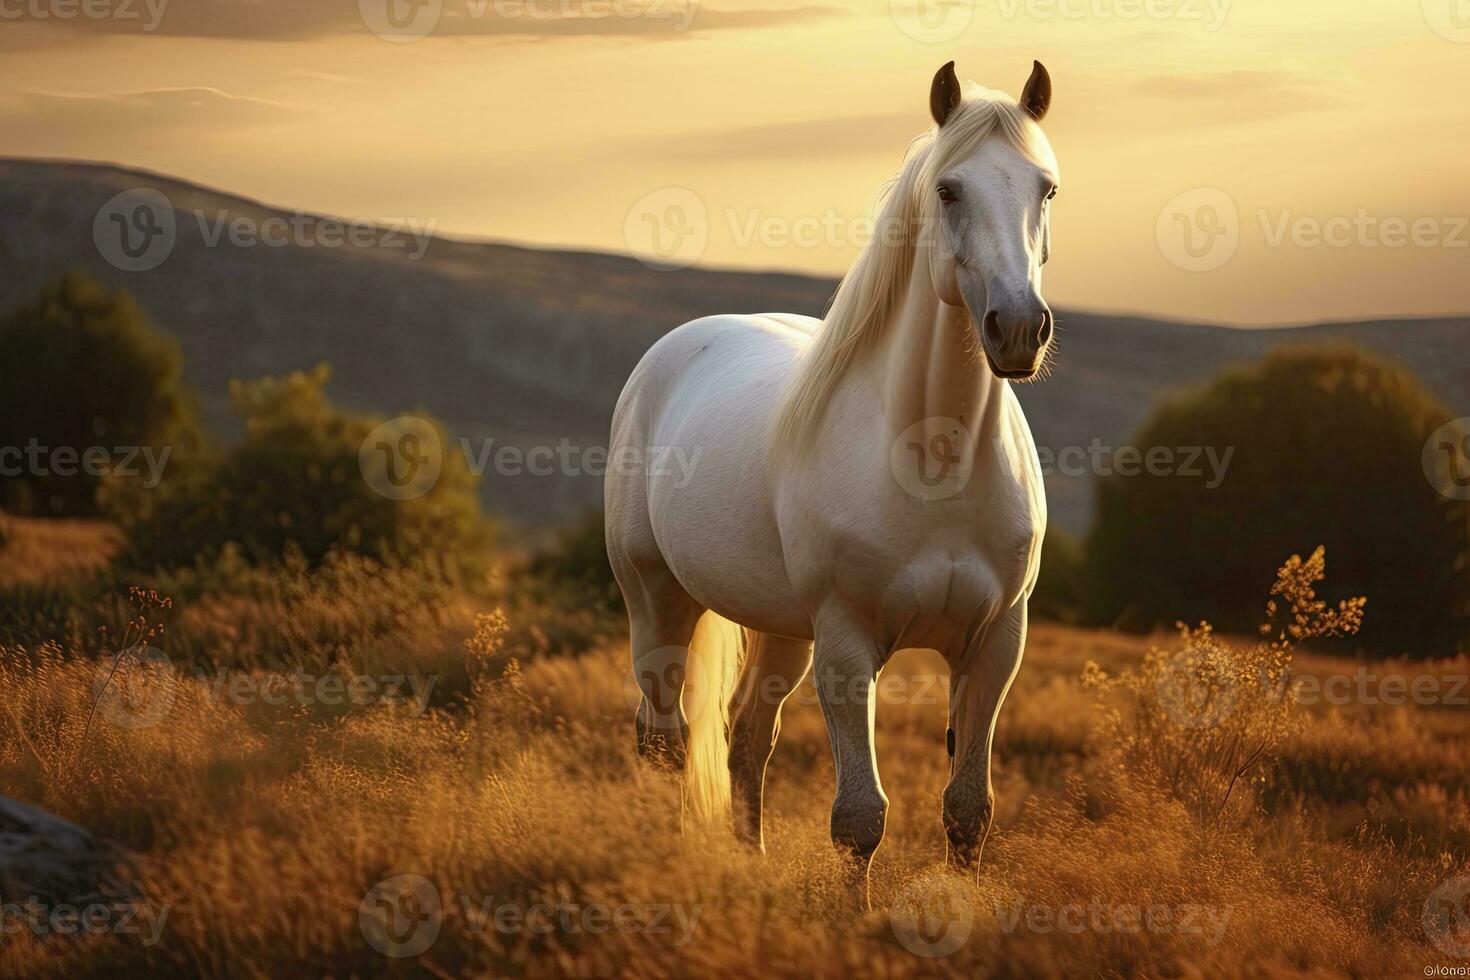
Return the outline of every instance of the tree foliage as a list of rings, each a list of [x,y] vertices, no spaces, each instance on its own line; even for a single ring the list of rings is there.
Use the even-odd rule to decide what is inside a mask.
[[[4,477],[0,477],[0,506],[18,513],[46,516],[92,516],[105,508],[110,488],[116,499],[137,499],[129,485],[147,477],[135,454],[130,466],[125,457],[146,447],[155,459],[166,458],[165,472],[198,454],[202,441],[194,400],[183,379],[183,359],[177,344],[156,330],[126,291],[111,291],[74,272],[46,288],[38,301],[0,322],[0,444],[7,452]],[[90,450],[107,451],[106,475],[88,471],[79,459]],[[122,469],[137,469],[137,475],[121,474]]]
[[[178,566],[213,560],[228,546],[253,563],[270,563],[297,551],[314,564],[336,549],[388,560],[467,554],[486,543],[489,531],[476,494],[476,481],[462,453],[454,452],[441,427],[425,416],[418,417],[438,435],[421,448],[437,477],[424,494],[401,500],[384,494],[364,469],[364,447],[380,420],[345,412],[332,404],[325,393],[331,370],[325,363],[308,372],[232,384],[232,401],[246,428],[245,442],[168,495],[150,518],[133,527],[131,562],[141,565]]]
[[[1452,415],[1406,370],[1349,347],[1280,348],[1258,364],[1228,370],[1205,386],[1162,405],[1135,438],[1139,447],[1208,447],[1233,452],[1224,481],[1211,490],[1204,479],[1174,474],[1108,478],[1099,482],[1097,517],[1086,548],[1090,619],[1143,629],[1181,619],[1208,619],[1223,630],[1250,629],[1263,568],[1270,568],[1281,551],[1325,545],[1340,586],[1369,600],[1361,642],[1379,652],[1425,656],[1453,651],[1467,637],[1470,540],[1470,504],[1443,496],[1425,475],[1421,458],[1427,438]]]

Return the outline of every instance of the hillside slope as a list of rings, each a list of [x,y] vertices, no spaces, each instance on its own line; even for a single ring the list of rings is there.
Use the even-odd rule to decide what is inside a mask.
[[[434,238],[418,259],[411,248],[300,245],[240,247],[208,239],[221,218],[292,219],[295,214],[176,179],[102,164],[0,158],[0,312],[32,300],[44,283],[71,267],[132,292],[160,326],[179,339],[209,422],[226,439],[236,433],[226,394],[228,379],[279,373],[330,360],[335,370],[334,396],[345,405],[388,413],[427,408],[475,444],[604,446],[608,418],[624,379],[646,347],[671,327],[705,313],[775,311],[820,314],[835,285],[834,281],[784,274],[702,270],[656,271],[629,257]],[[1400,357],[1466,415],[1470,410],[1470,319],[1351,323],[1276,330],[1248,330],[1059,311],[1059,354],[1051,380],[1019,389],[1041,446],[1122,446],[1159,396],[1169,388],[1201,380],[1229,362],[1253,359],[1277,343],[1348,340]],[[177,216],[175,241],[163,264],[147,272],[122,272],[101,256],[92,231],[98,212],[116,193],[147,187],[164,194]],[[598,477],[485,474],[486,504],[519,522],[555,522],[600,498]],[[1053,477],[1049,484],[1054,521],[1071,531],[1084,530],[1090,513],[1090,477]]]

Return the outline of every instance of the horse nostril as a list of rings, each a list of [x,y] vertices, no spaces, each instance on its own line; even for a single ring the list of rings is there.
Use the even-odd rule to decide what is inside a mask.
[[[983,324],[983,338],[992,350],[998,350],[1003,346],[997,311],[991,310],[985,314]]]
[[[1053,332],[1053,316],[1049,310],[1043,310],[1041,317],[1041,322],[1037,337],[1037,344],[1038,348],[1044,347],[1048,343],[1052,336]]]

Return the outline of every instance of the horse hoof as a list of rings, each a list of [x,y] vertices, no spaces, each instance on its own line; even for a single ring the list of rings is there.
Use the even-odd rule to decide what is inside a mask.
[[[640,719],[637,724],[637,750],[640,757],[656,769],[668,771],[683,771],[687,760],[686,740],[681,737],[683,733],[671,730],[648,729]]]
[[[661,736],[654,736],[639,741],[638,750],[640,757],[653,768],[661,771],[678,772],[684,770],[687,759],[686,751],[683,745]]]
[[[846,862],[844,873],[844,886],[850,910],[861,915],[872,910],[869,868],[868,862],[855,858]]]

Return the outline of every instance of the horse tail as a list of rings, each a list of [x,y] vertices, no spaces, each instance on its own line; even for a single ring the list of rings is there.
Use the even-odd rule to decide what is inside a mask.
[[[746,636],[742,627],[712,612],[705,612],[697,623],[692,640],[684,702],[685,715],[689,720],[689,738],[686,767],[686,794],[689,807],[700,824],[713,824],[728,820],[731,813],[731,793],[729,773],[729,706],[740,664],[746,649]]]

